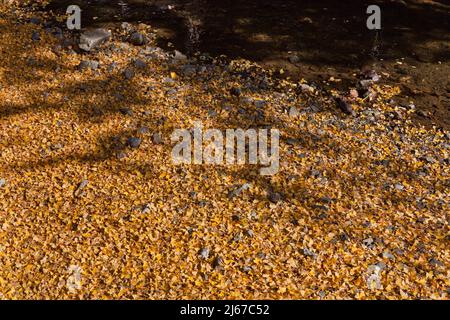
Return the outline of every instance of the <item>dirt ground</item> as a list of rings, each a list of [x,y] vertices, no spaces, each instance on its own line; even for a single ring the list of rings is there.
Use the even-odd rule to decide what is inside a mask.
[[[88,8],[83,11],[83,26],[98,25],[117,26],[120,22],[147,23],[156,28],[162,47],[172,46],[183,53],[207,52],[214,56],[225,55],[230,58],[245,58],[275,70],[283,69],[283,77],[298,79],[304,78],[314,82],[326,89],[336,88],[345,91],[355,86],[358,80],[355,76],[367,66],[374,66],[385,82],[400,85],[402,92],[399,103],[405,106],[414,103],[418,111],[414,120],[427,126],[450,128],[449,76],[450,72],[450,10],[449,1],[384,1],[349,0],[344,4],[340,1],[323,0],[219,1],[152,1],[133,0],[129,1],[91,1]],[[379,4],[382,10],[382,28],[381,32],[371,31],[366,28],[366,9],[369,4]],[[60,13],[68,6],[68,0],[54,0],[48,8]],[[69,4],[78,3],[82,8],[86,7],[85,1],[74,1]]]

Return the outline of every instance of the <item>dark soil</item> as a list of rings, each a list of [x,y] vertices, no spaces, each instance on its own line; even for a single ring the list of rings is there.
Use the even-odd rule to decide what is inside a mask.
[[[356,85],[357,76],[365,66],[374,67],[385,83],[398,84],[403,91],[397,102],[406,105],[413,101],[418,111],[415,120],[428,126],[433,125],[450,130],[450,1],[400,0],[348,0],[344,1],[318,0],[258,0],[240,1],[236,0],[148,1],[139,0],[119,1],[104,1],[54,0],[48,8],[62,13],[69,4],[78,4],[83,10],[83,26],[116,24],[125,21],[132,23],[147,23],[156,28],[162,46],[171,47],[188,54],[199,52],[236,58],[242,57],[257,62],[266,67],[286,71],[282,76],[297,79],[302,78],[319,83],[323,86],[347,91]],[[366,9],[369,4],[379,4],[382,10],[382,30],[378,32],[366,29]],[[342,80],[339,82],[327,82],[330,77]],[[288,58],[298,56],[297,62]]]

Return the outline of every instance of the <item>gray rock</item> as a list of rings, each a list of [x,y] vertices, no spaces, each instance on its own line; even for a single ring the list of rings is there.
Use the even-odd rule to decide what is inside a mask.
[[[77,68],[81,71],[88,69],[95,70],[97,70],[99,66],[99,62],[98,61],[90,60],[84,60],[80,62]]]
[[[100,28],[95,29],[87,30],[80,35],[79,44],[79,48],[83,50],[88,52],[97,47],[108,40],[111,36],[111,32],[108,30]]]
[[[268,194],[268,198],[270,202],[275,203],[277,203],[282,200],[282,198],[280,194],[278,193],[273,192],[269,192]]]
[[[368,289],[373,290],[380,290],[382,289],[381,278],[381,273],[382,269],[379,265],[375,264],[376,265],[370,265],[368,268],[366,274],[367,272],[366,282]]]
[[[170,84],[175,82],[175,80],[171,78],[167,77],[165,78],[161,81],[165,84]]]
[[[175,49],[173,59],[176,61],[185,61],[187,60],[187,56],[176,50]]]
[[[300,58],[296,55],[293,55],[288,58],[288,59],[290,63],[295,64],[296,64],[300,62]]]
[[[81,195],[83,191],[86,187],[88,185],[88,181],[87,179],[83,179],[78,185],[75,191],[74,190],[74,195],[77,197]]]
[[[126,153],[122,151],[120,151],[116,154],[116,158],[120,160],[125,158],[126,157]]]
[[[435,258],[433,258],[429,260],[429,264],[436,267],[438,266],[443,267],[446,265],[444,263],[440,261]]]
[[[139,32],[134,32],[130,35],[129,40],[129,42],[134,45],[137,46],[141,46],[145,44],[145,39],[144,35]]]
[[[214,110],[209,110],[208,112],[208,116],[211,117],[216,117],[217,116],[217,112]]]
[[[213,268],[216,269],[223,269],[223,265],[224,263],[223,259],[219,256],[218,256],[214,258],[213,263]]]
[[[317,255],[311,250],[307,248],[304,248],[303,250],[303,254],[308,257],[316,258]]]
[[[63,145],[60,143],[55,143],[57,144],[52,144],[50,147],[51,150],[55,151],[59,150],[63,148]]]
[[[145,134],[149,132],[149,128],[146,126],[142,126],[144,127],[140,127],[138,130],[138,133],[141,134]]]
[[[182,69],[182,74],[187,77],[195,75],[197,71],[197,68],[193,65],[184,65]]]
[[[132,29],[132,25],[130,23],[126,22],[122,22],[120,28],[121,26],[121,29],[127,32],[130,32]]]
[[[37,25],[41,23],[41,22],[40,18],[36,17],[31,17],[30,19],[30,23]]]
[[[122,107],[124,108],[120,108],[119,110],[123,115],[132,116],[133,116],[133,112],[130,108]]]
[[[316,169],[312,169],[311,172],[311,176],[315,178],[317,178],[321,176],[321,172],[320,171]]]
[[[143,140],[137,137],[131,137],[127,139],[126,143],[129,147],[134,148],[138,148],[140,145],[142,141]]]
[[[363,80],[359,81],[360,86],[363,88],[367,88],[371,86],[373,82],[372,80]]]
[[[354,113],[352,106],[347,102],[341,98],[337,97],[336,100],[337,105],[341,111],[345,113],[346,114],[353,115]]]
[[[254,102],[256,107],[258,108],[262,108],[266,106],[267,105],[267,101],[263,100],[257,100]]]
[[[134,62],[134,66],[139,69],[145,69],[147,66],[146,62],[140,59],[136,59]]]
[[[6,181],[3,177],[1,180],[0,178],[0,188],[5,186],[6,185]]]
[[[382,257],[386,259],[393,260],[395,259],[394,255],[393,255],[388,251],[384,251],[382,255]]]
[[[252,271],[252,267],[250,266],[244,266],[242,270],[244,270],[242,271],[247,273],[251,271]]]
[[[31,39],[34,41],[38,41],[40,40],[40,36],[39,32],[35,31],[33,31],[32,34]]]
[[[162,135],[159,133],[154,133],[152,136],[152,140],[154,144],[161,144],[163,142]]]
[[[371,237],[368,238],[363,240],[363,244],[367,247],[372,247],[374,244],[374,239]]]
[[[230,91],[230,94],[234,96],[238,97],[242,94],[242,90],[241,89],[237,87],[233,87]]]
[[[124,72],[124,77],[128,80],[132,80],[130,79],[134,78],[135,74],[134,70],[132,68],[128,67],[129,68],[126,68]]]
[[[109,64],[107,68],[108,72],[112,72],[116,69],[117,65],[117,63],[115,62],[111,62],[113,63]]]
[[[315,89],[311,86],[306,84],[301,84],[300,87],[303,93],[304,92],[314,92]]]
[[[209,256],[210,250],[207,248],[203,248],[201,249],[199,254],[201,258],[206,260],[207,258],[208,260]]]
[[[251,186],[251,184],[247,183],[245,183],[245,184],[233,190],[228,193],[228,198],[231,199],[235,197],[240,195],[243,191],[248,190]]]
[[[292,117],[296,117],[300,114],[298,110],[295,106],[291,106],[293,107],[290,107],[289,112],[289,116]]]

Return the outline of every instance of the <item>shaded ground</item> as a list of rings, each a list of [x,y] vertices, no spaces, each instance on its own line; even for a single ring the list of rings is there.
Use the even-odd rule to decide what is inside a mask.
[[[204,0],[182,1],[80,1],[54,0],[49,8],[62,12],[69,4],[79,4],[84,10],[83,25],[110,25],[122,21],[147,23],[157,28],[161,45],[166,47],[172,45],[184,53],[207,52],[216,56],[224,54],[231,58],[243,57],[277,70],[284,69],[284,75],[295,79],[304,78],[320,83],[325,86],[343,90],[355,85],[355,76],[366,65],[375,64],[379,73],[384,73],[384,81],[401,85],[403,93],[400,103],[407,105],[413,100],[420,112],[415,119],[424,124],[450,128],[449,96],[450,52],[449,46],[450,18],[448,1],[366,1],[354,0],[342,2],[329,0],[277,1],[208,1]],[[379,4],[382,9],[382,32],[367,30],[365,10],[369,4]],[[329,83],[325,81],[332,77],[343,81]],[[297,61],[288,58],[298,57]]]

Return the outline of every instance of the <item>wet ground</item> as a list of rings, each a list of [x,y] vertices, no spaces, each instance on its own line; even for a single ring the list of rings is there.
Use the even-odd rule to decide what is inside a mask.
[[[54,0],[48,8],[60,13],[70,4],[78,4],[83,10],[83,26],[102,25],[109,26],[124,22],[149,24],[156,28],[162,46],[175,48],[185,53],[206,52],[214,56],[225,55],[230,58],[245,58],[277,70],[283,69],[283,77],[302,78],[317,82],[323,86],[345,90],[354,86],[357,80],[355,76],[366,66],[374,66],[386,82],[400,85],[403,93],[399,103],[407,106],[412,100],[419,111],[415,119],[422,124],[450,128],[450,94],[449,89],[450,61],[450,1],[380,1],[349,0],[345,1],[317,0],[270,0],[235,1],[231,0],[153,1],[134,0],[126,1],[106,1]],[[378,32],[366,29],[366,9],[369,4],[379,4],[382,10],[382,30]],[[329,82],[330,77],[338,81]]]

